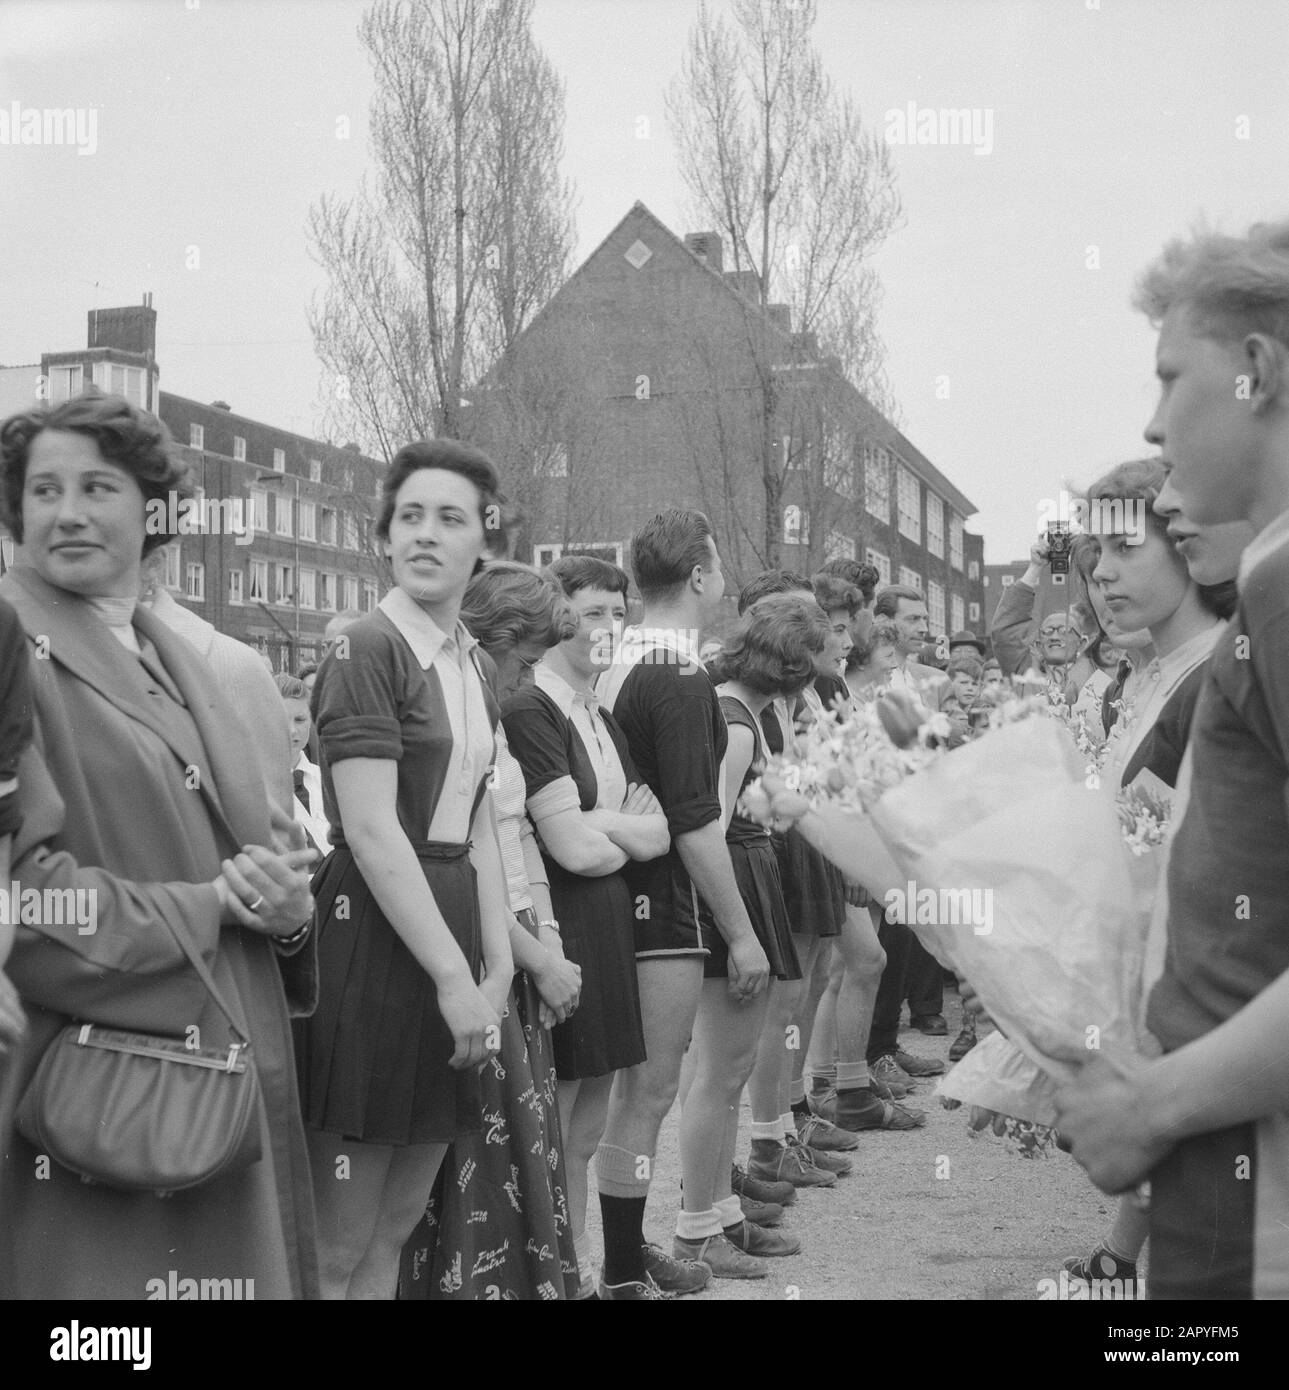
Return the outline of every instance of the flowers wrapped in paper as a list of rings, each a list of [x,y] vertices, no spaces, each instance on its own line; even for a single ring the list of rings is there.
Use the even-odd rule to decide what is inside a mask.
[[[971,983],[1006,1038],[981,1044],[953,1073],[941,1092],[1028,1122],[1050,1124],[1052,1080],[1070,1076],[1091,1048],[1134,1043],[1148,897],[1142,886],[1148,876],[1126,844],[1120,811],[1059,720],[1035,716],[1040,700],[1010,703],[983,738],[946,752],[927,722],[910,741],[907,701],[885,709],[886,750],[873,726],[880,713],[857,711],[815,734],[802,752],[795,778],[825,830],[814,842],[852,878],[858,878],[942,961]],[[792,781],[791,767],[783,766],[777,776]]]

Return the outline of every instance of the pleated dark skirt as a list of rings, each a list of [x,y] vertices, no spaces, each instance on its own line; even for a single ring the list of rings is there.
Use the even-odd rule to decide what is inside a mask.
[[[789,921],[795,932],[833,938],[840,934],[845,914],[844,880],[840,871],[796,830],[771,837],[780,868],[783,895]]]
[[[387,921],[367,887],[347,846],[338,846],[316,872],[312,886],[317,906],[319,1001],[314,1014],[295,1024],[296,1060],[303,1118],[310,1127],[358,1141],[399,1146],[451,1141],[482,1128],[478,1073],[451,1069],[454,1040],[438,1008],[436,986]],[[429,842],[414,846],[433,896],[475,979],[479,978],[482,952],[475,872],[464,845]]]
[[[633,904],[626,882],[617,874],[594,878],[570,874],[548,861],[551,900],[559,922],[565,956],[582,969],[581,995],[573,1017],[552,1030],[556,1072],[561,1081],[597,1077],[640,1064],[646,1058],[636,968]]]
[[[797,980],[803,977],[792,939],[792,932],[782,890],[777,858],[768,838],[748,840],[730,840],[728,846],[737,884],[756,936],[768,959],[771,977],[784,980]],[[728,952],[724,938],[714,931],[709,942],[711,951],[704,968],[704,977],[725,977],[728,973]]]

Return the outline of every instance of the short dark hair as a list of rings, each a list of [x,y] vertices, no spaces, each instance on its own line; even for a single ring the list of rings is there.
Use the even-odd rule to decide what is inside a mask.
[[[763,597],[752,606],[724,642],[720,653],[711,664],[712,678],[717,681],[738,681],[762,695],[795,695],[813,681],[817,673],[815,657],[824,650],[828,634],[827,621],[815,601],[780,592]]]
[[[480,494],[479,513],[491,555],[501,557],[508,552],[510,530],[516,519],[516,512],[501,491],[497,473],[492,461],[480,450],[454,439],[436,439],[413,442],[403,446],[393,457],[382,483],[379,508],[374,527],[375,535],[382,541],[387,541],[399,491],[410,476],[421,469],[439,469],[455,473],[471,482]]]
[[[872,602],[880,577],[878,569],[872,564],[840,557],[835,557],[822,564],[820,573],[842,579],[848,584],[860,590],[863,597],[863,607]]]
[[[302,679],[285,673],[279,673],[274,678],[279,693],[284,700],[310,700],[310,694]]]
[[[122,397],[106,395],[95,387],[65,402],[12,415],[0,425],[0,467],[3,471],[2,509],[17,543],[23,542],[22,502],[31,444],[45,430],[81,434],[93,440],[103,458],[131,475],[143,493],[146,515],[149,502],[176,497],[176,520],[180,519],[178,502],[191,496],[187,466],[174,447],[169,431],[157,417],[136,407]],[[168,542],[178,533],[147,526],[141,556]],[[168,506],[163,513],[169,520]]]
[[[536,642],[548,649],[573,636],[577,630],[577,622],[570,604],[556,580],[551,576],[531,566],[511,561],[497,561],[487,565],[469,581],[459,615],[461,621],[491,657],[504,653],[525,642]]]
[[[851,619],[867,602],[861,590],[843,577],[822,570],[814,577],[813,585],[816,601],[827,614],[843,608]]]
[[[925,596],[916,588],[904,585],[891,585],[882,589],[877,595],[873,610],[876,617],[895,618],[898,612],[898,605],[901,600],[925,603]]]
[[[652,516],[631,538],[631,567],[642,598],[648,602],[669,596],[686,583],[696,566],[706,564],[709,558],[708,541],[713,539],[712,529],[705,514],[696,510],[671,509]]]
[[[978,681],[983,678],[984,666],[984,660],[971,649],[961,650],[951,653],[948,659],[947,672],[951,676],[959,672],[965,672]]]
[[[1224,620],[1229,620],[1234,614],[1238,605],[1238,588],[1234,578],[1208,585],[1198,585],[1198,596],[1201,604],[1207,611]]]
[[[771,569],[760,572],[746,583],[739,593],[737,610],[740,617],[760,599],[773,594],[798,591],[814,592],[811,581],[798,573],[782,569]]]
[[[552,576],[562,589],[566,597],[570,598],[583,589],[599,590],[620,593],[625,599],[629,589],[628,575],[617,565],[594,556],[573,554],[559,557],[546,567],[546,572]]]

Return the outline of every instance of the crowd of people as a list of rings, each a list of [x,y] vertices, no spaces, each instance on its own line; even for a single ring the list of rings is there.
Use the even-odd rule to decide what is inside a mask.
[[[990,634],[931,635],[924,595],[841,558],[811,576],[767,568],[739,588],[737,622],[705,644],[726,597],[722,557],[704,514],[677,508],[644,520],[630,540],[630,568],[571,554],[542,570],[508,560],[511,514],[494,464],[476,448],[441,438],[400,448],[384,477],[375,529],[393,582],[374,612],[336,624],[320,666],[272,678],[256,655],[176,604],[157,580],[162,536],[144,526],[147,504],[187,486],[163,426],[122,399],[91,393],[0,426],[4,506],[20,559],[0,583],[0,884],[22,889],[0,928],[0,1295],[24,1298],[147,1298],[179,1281],[238,1281],[254,1298],[657,1300],[700,1291],[713,1279],[756,1280],[802,1249],[785,1208],[848,1175],[863,1131],[912,1131],[927,1122],[909,1096],[945,1065],[900,1047],[902,1010],[925,1036],[946,1036],[946,972],[913,932],[838,861],[800,796],[755,819],[743,792],[816,721],[898,691],[955,746],[983,736],[1003,691],[1042,688],[1085,730],[1103,776],[1128,785],[1145,770],[1173,791],[1172,838],[1155,903],[1148,1022],[1154,1053],[1095,1055],[1058,1094],[1062,1139],[1102,1191],[1125,1194],[1110,1230],[1069,1272],[1086,1280],[1131,1279],[1148,1238],[1152,1296],[1289,1297],[1289,1069],[1280,1046],[1289,982],[1289,226],[1175,243],[1142,281],[1140,305],[1159,325],[1160,405],[1145,434],[1161,456],[1115,466],[1086,491],[1146,523],[1075,538],[1069,606],[1034,620],[1047,542],[998,608]],[[82,1173],[54,1144],[41,1063],[70,1024],[183,1040],[196,1057],[253,1060],[252,1138],[212,1176],[161,1193]],[[661,1127],[678,1101],[681,1204],[667,1249],[644,1236]],[[969,1008],[949,1060],[975,1048],[981,1005],[960,979]],[[90,900],[93,924],[47,907]],[[750,1109],[749,1150],[738,1148],[743,1098]]]

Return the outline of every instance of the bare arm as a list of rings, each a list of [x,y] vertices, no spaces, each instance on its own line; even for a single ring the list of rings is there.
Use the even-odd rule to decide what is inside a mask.
[[[494,800],[490,792],[483,797],[471,827],[472,859],[476,869],[485,975],[483,992],[499,1015],[504,1009],[515,969],[510,942],[510,925],[513,919],[509,908],[505,871],[498,838]]]

